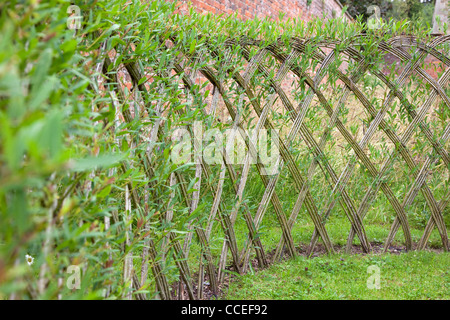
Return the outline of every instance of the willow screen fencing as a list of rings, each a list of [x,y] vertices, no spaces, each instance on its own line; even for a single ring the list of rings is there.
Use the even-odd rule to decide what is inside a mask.
[[[63,288],[61,266],[83,264],[83,279],[80,285],[85,291],[101,290],[101,296],[146,300],[155,297],[200,299],[219,292],[229,274],[242,274],[252,267],[262,268],[285,257],[310,256],[319,245],[327,254],[343,249],[351,254],[356,247],[366,254],[381,244],[385,252],[395,243],[407,250],[425,250],[434,234],[433,246],[448,250],[448,236],[450,100],[450,36],[434,36],[409,30],[408,24],[394,23],[379,30],[368,30],[359,23],[317,20],[307,25],[300,21],[289,24],[255,21],[246,23],[209,16],[176,16],[173,5],[154,2],[137,6],[119,2],[105,9],[95,26],[95,14],[85,15],[86,29],[56,36],[61,28],[48,23],[44,10],[40,33],[53,26],[56,31],[38,44],[30,40],[24,52],[38,52],[22,63],[15,74],[31,77],[31,90],[27,91],[29,110],[43,110],[17,121],[18,108],[10,111],[11,123],[21,123],[31,139],[44,137],[49,144],[50,166],[42,165],[41,155],[26,142],[17,158],[29,163],[22,167],[6,156],[2,168],[5,183],[1,186],[0,201],[4,204],[2,233],[4,266],[14,266],[25,243],[39,254],[36,284],[20,287],[31,297],[56,294]],[[65,155],[51,146],[58,131],[64,137]],[[46,113],[55,126],[37,125],[27,129],[31,120],[47,118]],[[367,231],[375,224],[384,231],[376,241]],[[8,28],[1,26],[12,48],[17,45]],[[10,144],[17,130],[5,136],[5,151]],[[33,213],[23,209],[22,202],[34,205]],[[44,109],[48,106],[61,106],[59,113]],[[7,96],[0,103],[20,103]],[[335,241],[344,232],[346,244]],[[76,67],[68,68],[68,54]],[[43,177],[42,182],[34,183],[36,176]],[[34,25],[29,34],[37,34]],[[17,282],[14,274],[7,279]]]
[[[450,103],[447,93],[450,59],[435,48],[450,40],[449,36],[436,37],[426,44],[410,36],[398,36],[377,44],[378,49],[392,55],[401,62],[400,70],[392,80],[379,68],[375,68],[360,52],[364,42],[363,35],[348,46],[338,41],[315,41],[311,39],[289,39],[289,51],[284,42],[265,46],[259,41],[245,38],[237,42],[226,40],[222,70],[209,64],[210,57],[218,57],[221,53],[206,49],[195,55],[180,52],[172,66],[171,81],[177,81],[185,94],[186,107],[178,110],[180,116],[200,106],[198,112],[202,127],[217,128],[214,123],[224,124],[213,114],[221,107],[227,115],[231,132],[227,136],[229,142],[239,134],[246,147],[244,161],[236,165],[227,153],[228,148],[215,146],[223,163],[208,164],[200,147],[204,136],[194,134],[194,124],[186,123],[184,127],[190,140],[194,135],[195,172],[191,177],[177,170],[170,175],[171,197],[177,194],[191,213],[197,211],[200,200],[210,193],[211,207],[204,215],[204,219],[196,217],[190,221],[185,239],[176,240],[176,236],[169,231],[168,238],[172,240],[175,259],[188,255],[193,232],[199,241],[204,261],[200,271],[205,267],[213,293],[218,290],[229,255],[234,270],[240,273],[246,270],[253,250],[260,265],[267,266],[269,262],[257,231],[270,205],[279,224],[281,238],[273,258],[278,259],[285,249],[290,257],[298,254],[291,231],[299,214],[307,214],[314,224],[314,231],[308,249],[310,253],[320,237],[328,253],[335,251],[325,224],[337,203],[351,223],[347,245],[349,252],[356,235],[365,253],[372,251],[363,220],[376,196],[384,195],[396,215],[384,244],[385,251],[389,247],[397,232],[401,227],[407,251],[414,247],[408,220],[408,208],[420,192],[431,215],[415,248],[424,249],[434,227],[438,230],[444,250],[448,250],[448,233],[442,214],[450,198],[448,187],[444,194],[437,199],[427,183],[431,167],[442,161],[447,177],[449,165],[447,142],[450,127],[446,122],[438,134],[431,129],[429,116],[438,98],[449,109]],[[343,122],[342,114],[349,102],[351,96],[362,106],[368,119],[364,134],[358,139]],[[256,140],[262,128],[270,131],[277,141],[271,146],[279,151],[279,157],[272,159],[276,173],[268,172],[258,154]],[[244,196],[252,166],[256,171],[263,187],[264,191],[255,210],[250,210]],[[370,183],[362,198],[355,199],[349,191],[349,182],[356,173],[355,167],[358,163],[367,171]],[[339,166],[334,163],[327,146],[335,137],[331,131],[337,131],[349,146],[348,160]],[[407,166],[410,179],[403,177],[405,185],[402,194],[394,193],[389,183],[388,172],[397,160]],[[385,92],[382,100],[376,107],[358,84],[368,74],[380,81]],[[145,78],[145,61],[136,61],[124,65],[136,91],[146,95],[148,90],[139,80]],[[215,222],[219,223],[225,236],[218,264],[215,264],[208,242]],[[323,175],[328,187],[327,199],[320,206],[310,187],[314,175]],[[380,131],[389,142],[382,159],[372,160],[368,147]],[[315,98],[317,102],[314,113],[320,106],[328,118],[319,127],[311,128],[305,121]],[[432,148],[428,154],[418,158],[412,155],[410,139],[418,136],[416,130]],[[411,102],[403,89],[413,76],[419,87],[427,88],[427,96]],[[237,242],[235,224],[239,214],[243,216],[246,225],[249,238],[240,248]],[[311,157],[310,163],[302,168],[291,150],[302,141]],[[195,298],[188,266],[182,261],[176,261],[190,299]],[[433,78],[424,68],[424,58],[430,55],[440,62],[441,71],[438,79]],[[295,88],[303,88],[304,94],[300,102],[293,101],[284,81],[291,72]],[[167,281],[156,266],[154,272],[159,290],[164,298],[170,297]],[[284,209],[278,193],[293,192],[295,201],[291,211]],[[165,136],[161,129],[165,125],[159,122],[152,125],[150,140],[155,143]],[[322,83],[339,82],[331,97],[327,99]],[[407,119],[401,128],[385,117],[400,112],[400,117]],[[284,173],[283,180],[292,179],[291,191],[280,188],[280,177]],[[169,210],[160,216],[160,223],[171,221],[173,213]],[[224,207],[223,198],[233,199],[234,205],[231,210]],[[146,159],[148,178],[152,179],[152,160]],[[132,198],[136,207],[145,202],[137,195]],[[157,103],[154,111],[160,115],[167,111]],[[192,195],[187,192],[187,181],[194,181]],[[122,104],[126,98],[120,87],[116,87]],[[205,94],[199,93],[208,83],[213,89]],[[311,64],[306,67],[301,55],[307,55]],[[224,192],[224,180],[231,182],[232,187]],[[123,113],[126,121],[134,121],[131,114]],[[254,136],[249,135],[249,126],[258,133]],[[305,71],[314,68],[314,75]],[[240,71],[236,66],[245,66]],[[253,77],[263,79],[256,82]]]

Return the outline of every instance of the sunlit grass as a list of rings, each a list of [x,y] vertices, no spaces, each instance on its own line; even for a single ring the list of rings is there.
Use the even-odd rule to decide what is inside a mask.
[[[236,278],[231,284],[224,298],[229,299],[369,299],[450,299],[450,253],[437,253],[423,251],[421,252],[411,252],[398,255],[387,254],[377,255],[350,255],[340,254],[309,259],[300,257],[277,264],[265,270],[253,274],[249,274]],[[375,274],[367,271],[369,266],[378,266],[380,271],[380,288],[369,289],[368,284],[373,284],[371,276]]]

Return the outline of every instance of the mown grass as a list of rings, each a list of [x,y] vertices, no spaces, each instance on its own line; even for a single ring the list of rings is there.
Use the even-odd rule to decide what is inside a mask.
[[[302,256],[288,260],[256,273],[251,273],[235,278],[230,285],[223,299],[296,299],[300,300],[313,299],[450,299],[450,254],[422,251],[404,253],[399,255],[387,254],[354,255],[338,254],[309,259]],[[368,266],[377,265],[380,269],[380,289],[368,289],[368,279],[374,274],[368,272]]]
[[[415,251],[399,255],[391,254],[349,255],[340,253],[329,256],[325,255],[309,259],[303,256],[275,263],[267,269],[255,272],[250,267],[248,274],[236,277],[221,297],[225,299],[446,299],[450,298],[449,253],[423,252]],[[364,225],[368,239],[371,243],[384,244],[396,214],[381,193],[373,203],[364,221]],[[351,225],[340,206],[337,206],[327,221],[326,228],[333,244],[339,246],[345,246]],[[278,245],[282,232],[271,206],[270,206],[259,230],[260,236],[266,252],[271,252]],[[420,195],[408,211],[412,240],[416,244],[423,234],[424,226],[430,215],[423,211],[423,200]],[[297,247],[308,245],[315,226],[306,212],[302,210],[297,219],[292,230],[293,241]],[[367,268],[372,265],[378,265],[381,270],[381,290],[371,290],[366,287],[369,276]],[[284,208],[288,215],[297,194],[286,190],[294,188],[287,183],[281,183],[281,192]],[[247,230],[241,214],[236,223],[236,235],[239,249],[243,246],[247,238]],[[250,208],[255,211],[264,190],[255,183],[250,184],[251,196],[248,203]],[[217,225],[211,239],[212,252],[217,257],[220,252],[223,236],[220,229]],[[442,243],[438,232],[434,229],[428,241],[428,249],[442,249]],[[392,244],[395,247],[404,247],[404,235],[400,227]],[[449,226],[449,212],[444,209],[444,217],[447,227]],[[190,265],[195,272],[198,268],[198,262],[191,260]],[[351,190],[364,189],[360,178],[357,186]],[[353,244],[360,245],[359,239],[355,237]],[[193,245],[193,252],[199,251],[197,245]],[[231,255],[228,255],[228,264],[231,265]]]

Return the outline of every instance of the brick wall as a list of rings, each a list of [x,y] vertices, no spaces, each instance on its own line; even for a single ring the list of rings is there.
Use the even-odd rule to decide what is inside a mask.
[[[430,54],[425,56],[424,62],[421,66],[436,82],[445,70],[445,65],[439,60]],[[394,71],[398,76],[403,70],[406,64],[401,63],[400,59],[389,53],[385,57],[385,65],[382,71],[386,74],[389,74],[392,67],[394,64]]]
[[[241,19],[251,19],[256,17],[263,18],[267,16],[277,19],[280,11],[285,13],[287,17],[298,17],[304,20],[309,20],[313,17],[321,17],[324,12],[327,18],[332,18],[334,14],[337,17],[342,14],[342,5],[336,0],[311,0],[311,4],[307,4],[308,0],[191,0],[194,7],[200,12],[210,12],[216,14],[232,14],[236,12]],[[345,16],[349,21],[352,18],[346,13]],[[188,0],[180,0],[178,1],[185,4]],[[181,10],[186,9],[184,5]]]

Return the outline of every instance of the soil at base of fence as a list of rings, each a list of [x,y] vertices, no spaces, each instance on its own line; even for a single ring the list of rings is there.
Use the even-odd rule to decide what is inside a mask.
[[[201,300],[219,299],[225,296],[231,281],[238,276],[228,272],[224,277],[224,281],[219,285],[217,295],[212,291],[206,276],[204,284],[203,293]],[[271,251],[266,253],[267,259],[269,262],[269,266],[276,263],[289,259],[289,257],[286,249],[281,259],[275,262],[273,260],[275,253],[275,248]],[[328,254],[323,244],[318,243],[309,257],[313,258]],[[398,255],[407,252],[406,246],[398,245],[393,245],[388,248],[388,253]],[[378,242],[371,242],[372,252],[369,254],[380,254],[384,252],[383,244]],[[300,244],[296,249],[299,256],[307,257],[308,244]],[[360,245],[352,245],[351,254],[367,255],[366,254]],[[179,282],[177,282],[172,284],[172,299],[176,300],[179,299],[177,293],[179,289]],[[252,267],[255,272],[263,269],[259,264],[258,260],[255,258],[251,260]],[[336,253],[342,253],[346,252],[346,245],[332,245]],[[194,296],[198,297],[198,282],[194,280],[192,284]],[[430,247],[425,250],[439,253],[443,252],[443,248]],[[183,294],[184,299],[188,299],[188,293],[183,284],[184,291]],[[235,271],[233,266],[226,266],[226,270]],[[198,273],[195,273],[192,278],[194,279],[198,279]],[[413,250],[415,250],[417,245],[413,245]]]

